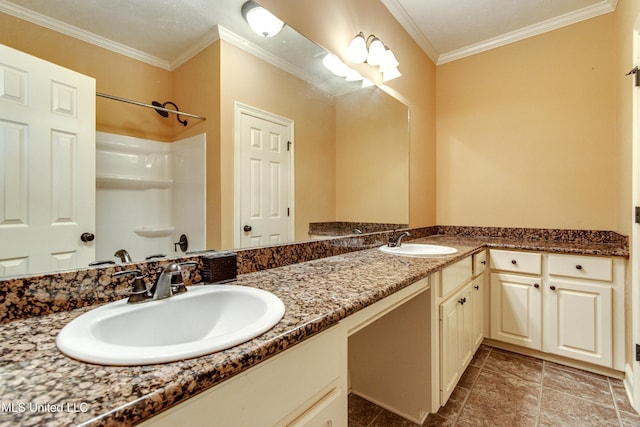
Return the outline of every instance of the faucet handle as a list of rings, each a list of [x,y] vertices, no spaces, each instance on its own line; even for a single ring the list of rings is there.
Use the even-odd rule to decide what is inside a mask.
[[[184,284],[182,275],[181,271],[183,266],[196,266],[199,264],[194,261],[186,261],[184,262],[177,263],[177,270],[171,269],[172,274],[172,278],[171,283],[173,293],[182,293],[188,291]]]
[[[134,275],[134,283],[132,291],[129,295],[128,303],[135,303],[144,301],[149,298],[149,294],[143,279],[145,277],[139,269],[131,269],[114,273],[112,277],[121,277],[130,275]]]

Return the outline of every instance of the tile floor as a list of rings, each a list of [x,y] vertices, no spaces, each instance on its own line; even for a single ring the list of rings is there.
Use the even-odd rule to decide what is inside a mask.
[[[538,427],[595,427],[614,426],[621,427],[640,426],[640,416],[630,406],[621,380],[590,373],[558,364],[520,355],[483,345],[477,352],[446,405],[435,414],[430,414],[423,426],[453,426],[457,427],[476,426],[505,427],[525,426]],[[352,394],[349,397],[349,427],[405,427],[417,425]]]

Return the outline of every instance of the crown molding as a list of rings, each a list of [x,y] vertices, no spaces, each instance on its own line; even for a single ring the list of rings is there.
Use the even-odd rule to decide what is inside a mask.
[[[390,12],[435,64],[439,65],[499,47],[564,27],[582,21],[615,11],[618,0],[603,0],[593,5],[518,30],[446,53],[439,54],[400,3],[400,0],[381,0]]]
[[[436,64],[439,65],[499,47],[545,33],[589,19],[608,13],[615,11],[618,0],[605,0],[598,3],[530,26],[500,36],[440,55],[437,60]]]
[[[105,38],[90,32],[62,22],[4,0],[0,0],[0,11],[32,23],[80,40],[146,63],[167,70],[171,70],[169,62],[125,45]]]
[[[437,63],[439,57],[438,53],[407,12],[402,6],[398,0],[380,0],[383,4],[419,46],[429,57],[434,63]]]

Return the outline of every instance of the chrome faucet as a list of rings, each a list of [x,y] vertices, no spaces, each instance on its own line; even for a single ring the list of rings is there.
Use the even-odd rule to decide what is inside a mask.
[[[183,282],[181,266],[194,266],[199,264],[193,261],[188,261],[180,263],[173,262],[166,265],[161,271],[155,284],[148,291],[143,279],[145,277],[139,269],[126,270],[114,273],[113,277],[120,277],[128,275],[135,275],[133,290],[129,295],[128,303],[137,303],[162,299],[170,297],[176,294],[186,292],[187,289]]]
[[[173,262],[166,265],[161,272],[156,282],[149,291],[150,299],[153,300],[158,300],[170,297],[177,293],[187,292],[187,289],[183,282],[181,266],[190,266],[197,265],[198,262],[190,261],[179,263]]]
[[[411,234],[410,233],[405,231],[399,234],[395,237],[390,237],[388,243],[388,247],[400,247],[402,238],[405,237],[411,236]]]
[[[125,263],[129,263],[133,261],[132,260],[128,252],[124,249],[119,249],[114,255],[114,256],[119,258],[121,262]]]

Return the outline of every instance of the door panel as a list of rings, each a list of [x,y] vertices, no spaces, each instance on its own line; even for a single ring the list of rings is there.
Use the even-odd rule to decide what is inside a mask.
[[[239,210],[240,246],[245,247],[278,244],[292,241],[290,209],[291,205],[290,194],[292,188],[291,175],[292,162],[290,153],[287,149],[291,131],[289,126],[242,112],[239,116],[240,152],[239,194],[235,195],[240,199]]]
[[[535,349],[541,349],[541,304],[540,279],[522,276],[492,273],[491,278],[491,330],[492,338],[498,340]]]
[[[0,241],[11,243],[0,246],[0,275],[26,274],[86,266],[96,258],[93,243],[81,242],[80,235],[84,232],[95,233],[95,80],[91,78],[4,46],[0,45],[0,169]]]
[[[579,283],[559,282],[554,281],[545,287],[545,310],[547,314],[545,325],[545,351],[605,366],[612,367],[612,287]]]

